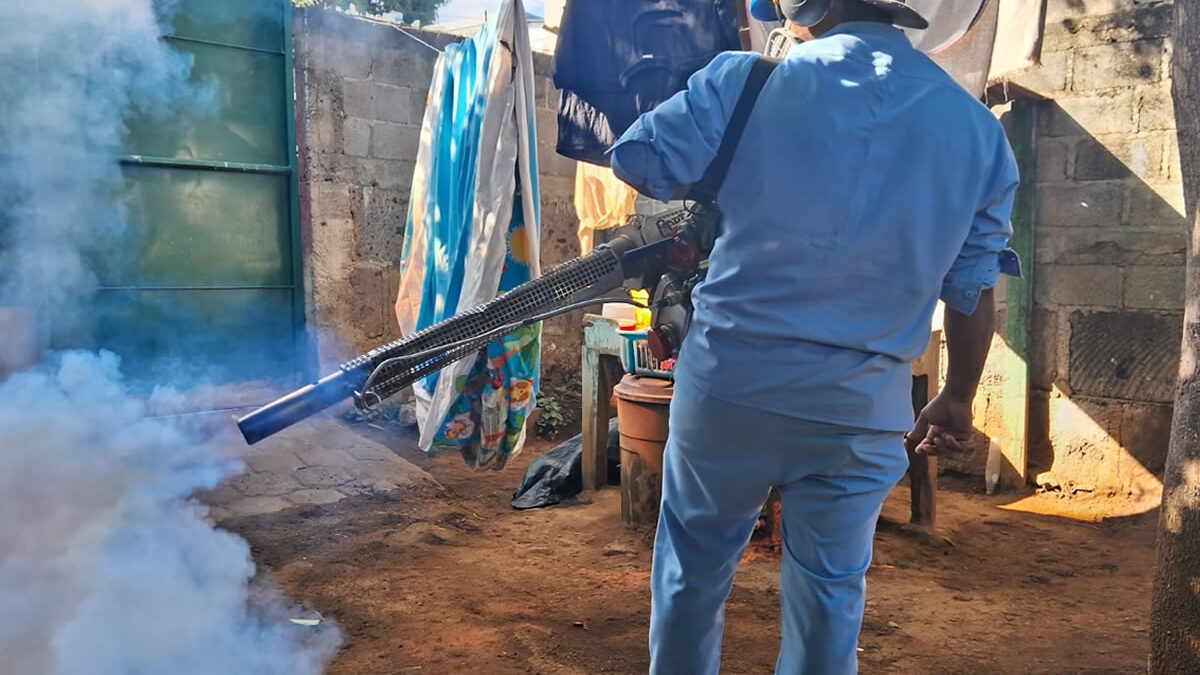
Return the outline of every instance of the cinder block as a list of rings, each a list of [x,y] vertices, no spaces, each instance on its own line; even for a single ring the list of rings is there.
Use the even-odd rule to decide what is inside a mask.
[[[1047,0],[1045,14],[1045,20],[1046,24],[1057,23],[1067,20],[1077,21],[1088,16],[1108,15],[1119,11],[1130,5],[1129,0]]]
[[[387,84],[375,83],[373,87],[373,119],[399,123],[412,123],[420,119],[418,115],[414,120],[414,114],[412,108],[411,89]]]
[[[1036,177],[1039,183],[1066,180],[1068,173],[1068,165],[1074,150],[1075,140],[1046,139],[1038,144],[1036,155]]]
[[[1128,87],[1135,84],[1150,84],[1159,82],[1162,77],[1162,55],[1165,47],[1162,39],[1110,43],[1077,49],[1075,53],[1072,88],[1078,92]]]
[[[1115,226],[1121,223],[1123,190],[1120,184],[1050,184],[1038,186],[1038,214],[1039,224],[1044,227],[1078,227]]]
[[[1103,180],[1117,180],[1135,177],[1145,180],[1159,178],[1165,174],[1164,159],[1165,145],[1160,135],[1128,137],[1106,137],[1102,139],[1088,139],[1080,142],[1075,148],[1074,177],[1080,181]]]
[[[1049,437],[1054,456],[1049,482],[1056,484],[1069,493],[1076,490],[1089,491],[1102,491],[1119,487],[1119,459],[1121,449],[1116,439],[1120,435],[1121,407],[1114,402],[1101,399],[1093,400],[1080,397],[1053,397],[1049,398]]]
[[[311,98],[306,117],[298,122],[305,125],[305,132],[306,150],[315,153],[339,152],[342,145],[342,114],[331,105],[313,102]],[[326,102],[332,97],[326,97]]]
[[[1075,394],[1103,398],[1169,403],[1173,398],[1179,365],[1183,321],[1180,313],[1168,314],[1157,312],[1123,310],[1098,312],[1080,311],[1072,313],[1070,318],[1069,373],[1070,390]]]
[[[358,184],[367,187],[374,187],[386,189],[398,188],[407,198],[412,183],[415,166],[415,156],[408,160],[359,159],[356,163],[354,171]]]
[[[1060,305],[1106,307],[1120,307],[1122,302],[1122,282],[1119,270],[1106,266],[1074,265],[1043,265],[1037,271],[1038,282],[1034,285],[1037,302],[1045,306]]]
[[[415,161],[420,139],[420,127],[378,121],[372,123],[372,157],[382,159],[399,159]]]
[[[1180,152],[1177,137],[1169,139],[1165,149],[1166,155],[1165,163],[1166,167],[1166,179],[1179,183],[1182,179]]]
[[[1126,270],[1125,291],[1125,306],[1132,309],[1147,309],[1182,310],[1184,306],[1186,271],[1181,265],[1171,267],[1134,267]]]
[[[406,89],[408,101],[407,104],[410,124],[419,126],[423,124],[429,97],[429,91],[424,89],[415,89],[410,88]]]
[[[1127,188],[1128,192],[1127,201],[1129,205],[1128,226],[1139,229],[1149,228],[1174,230],[1180,232],[1186,232],[1187,222],[1182,185],[1177,182],[1153,182],[1129,181]]]
[[[372,77],[376,82],[400,86],[429,89],[432,80],[437,53],[414,42],[413,49],[409,49],[406,44],[404,49],[384,49],[377,52],[372,64]],[[399,39],[410,40],[401,35]]]
[[[1132,175],[1132,170],[1107,147],[1095,139],[1087,139],[1079,144],[1076,149],[1073,176],[1079,180],[1117,180],[1127,178]]]
[[[1004,79],[1030,91],[1047,95],[1057,94],[1066,90],[1068,85],[1068,76],[1070,60],[1070,51],[1063,49],[1053,51],[1043,50],[1040,64],[1030,69],[1005,76]]]
[[[1029,363],[1031,386],[1036,389],[1049,390],[1054,384],[1058,376],[1057,369],[1057,347],[1058,313],[1039,305],[1034,305],[1030,318],[1030,328]]]
[[[391,323],[383,305],[377,299],[389,297],[392,290],[386,287],[384,275],[378,266],[361,264],[355,266],[349,271],[347,281],[355,299],[353,304],[350,308],[352,325],[360,341],[364,341],[378,343],[380,338],[387,332]]]
[[[555,88],[552,77],[548,76],[538,75],[534,77],[535,93],[535,103],[537,108],[555,111],[557,110],[559,99],[559,91]]]
[[[1171,266],[1184,264],[1186,251],[1186,235],[1181,229],[1179,233],[1134,231],[1128,228],[1112,229],[1043,228],[1038,234],[1036,256],[1039,264],[1098,265],[1117,267],[1134,266]]]
[[[311,148],[305,153],[307,180],[302,177],[302,182],[306,182],[311,186],[324,182],[329,182],[347,184],[356,183],[355,164],[358,159],[345,155],[341,150],[340,145],[329,151],[318,152]]]
[[[562,91],[554,87],[553,79],[551,77],[550,86],[546,90],[543,104],[539,107],[543,107],[547,110],[557,112],[560,106],[562,97]]]
[[[408,205],[407,191],[396,188],[389,189],[379,188],[364,188],[364,222],[358,237],[358,249],[361,259],[399,266],[407,217]]]
[[[1047,9],[1047,18],[1045,23],[1044,42],[1047,48],[1060,49],[1065,46],[1081,46],[1133,41],[1167,37],[1171,34],[1173,22],[1171,3],[1151,0],[1089,0],[1085,3],[1080,0],[1051,0]]]
[[[346,78],[342,81],[343,101],[342,112],[346,115],[366,119],[372,119],[375,115],[375,109],[373,97],[376,86],[371,80]]]
[[[1129,455],[1126,459],[1136,462],[1145,471],[1156,474],[1161,472],[1165,465],[1165,460],[1170,439],[1172,416],[1172,406],[1167,404],[1125,403],[1122,407],[1121,433],[1120,438],[1121,444]],[[1123,474],[1133,472],[1123,470]]]
[[[1122,133],[1132,133],[1136,128],[1133,112],[1133,95],[1128,89],[1117,91],[1056,98],[1053,103],[1045,106],[1039,114],[1041,131],[1048,136],[1071,136]]]
[[[553,148],[557,142],[557,113],[548,110],[540,109],[536,111],[536,123],[539,145],[548,145]]]
[[[1157,86],[1142,87],[1137,90],[1136,99],[1136,106],[1139,131],[1175,131],[1176,125],[1172,96],[1169,85],[1165,83]]]
[[[368,120],[357,117],[347,117],[344,122],[344,143],[343,150],[346,155],[357,157],[369,157],[371,147],[371,125]]]
[[[553,146],[539,144],[538,152],[539,174],[544,177],[551,176],[565,178],[574,178],[576,170],[575,161],[558,154]]]
[[[316,44],[310,53],[310,63],[312,68],[339,74],[344,77],[368,78],[371,68],[371,59],[370,48],[367,44],[345,39],[342,35],[326,33],[323,37],[321,31],[309,34],[319,36],[314,40]]]

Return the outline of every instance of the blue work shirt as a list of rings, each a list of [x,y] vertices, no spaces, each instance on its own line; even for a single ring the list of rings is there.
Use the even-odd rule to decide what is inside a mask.
[[[854,22],[794,48],[769,78],[751,115],[717,202],[725,217],[705,281],[693,291],[694,317],[676,368],[676,377],[719,399],[780,414],[861,429],[902,432],[912,425],[910,362],[925,352],[938,299],[957,312],[973,314],[982,291],[994,287],[1001,273],[1019,275],[1019,260],[1007,246],[1012,232],[1009,220],[1019,174],[1007,137],[995,116],[890,25]],[[698,181],[713,158],[756,54],[725,52],[691,77],[687,88],[639,119],[611,149],[612,168],[619,177],[667,201],[682,187]]]

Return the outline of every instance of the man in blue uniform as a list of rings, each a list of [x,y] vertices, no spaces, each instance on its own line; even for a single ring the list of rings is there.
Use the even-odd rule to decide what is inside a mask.
[[[890,0],[778,0],[783,16],[809,34],[770,75],[753,110],[717,202],[725,217],[705,282],[693,292],[695,314],[677,365],[652,578],[651,672],[705,675],[719,671],[724,602],[766,495],[773,485],[782,498],[785,551],[782,573],[783,637],[776,673],[826,675],[854,673],[875,524],[884,498],[907,469],[904,431],[919,453],[958,451],[972,428],[971,406],[992,336],[994,286],[1000,274],[1019,274],[1019,263],[1008,245],[1017,169],[1002,127],[992,114],[923,54],[894,26],[923,27],[925,19],[901,2]],[[712,161],[756,54],[724,53],[690,79],[688,88],[638,120],[610,151],[615,174],[644,193],[664,201],[685,194]],[[938,299],[945,301],[949,368],[947,385],[912,424],[910,362],[924,352]]]

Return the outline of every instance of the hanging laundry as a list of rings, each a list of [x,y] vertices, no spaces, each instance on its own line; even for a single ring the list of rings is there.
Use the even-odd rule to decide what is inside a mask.
[[[557,34],[561,25],[562,18],[566,4],[566,0],[545,0],[544,5],[544,9],[543,28],[553,33]]]
[[[685,87],[688,78],[720,52],[739,49],[736,0],[572,0],[564,7],[555,56],[555,86],[561,90],[557,150],[561,156],[608,167],[607,148],[640,116]]]
[[[909,4],[929,20],[930,28],[924,31],[908,31],[916,46],[925,51],[969,91],[981,95],[986,84],[1037,64],[1040,60],[1044,22],[1045,0],[963,0],[948,4],[942,0],[909,0]]]
[[[629,215],[634,214],[638,195],[636,191],[616,177],[611,168],[578,162],[576,166],[576,178],[574,196],[575,208],[579,223],[578,235],[581,255],[588,253],[594,248],[594,236],[596,231],[611,229],[623,225]]]
[[[448,48],[437,61],[423,123],[402,254],[401,279],[395,310],[400,327],[406,336],[488,300],[539,275],[539,200],[532,57],[523,0],[506,0],[477,36]],[[533,410],[539,382],[540,328],[535,326],[520,330],[489,347],[475,358],[467,358],[413,385],[422,449],[429,453],[457,449],[471,467],[499,469],[523,447],[526,417]]]
[[[1044,29],[1045,0],[999,0],[998,21],[995,52],[993,54],[989,79],[995,79],[1037,65],[1040,61]]]
[[[960,85],[974,96],[981,98],[984,94],[994,53],[997,47],[996,34],[999,0],[990,0],[985,5],[969,30],[952,44],[929,56],[956,80]],[[931,22],[937,19],[935,15],[929,18]]]

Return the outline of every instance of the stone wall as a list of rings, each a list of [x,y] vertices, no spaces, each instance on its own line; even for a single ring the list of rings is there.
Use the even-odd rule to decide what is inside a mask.
[[[301,201],[308,324],[316,335],[318,360],[324,368],[399,336],[393,310],[411,183],[427,95],[437,53],[394,27],[323,10],[296,11],[295,56]],[[551,58],[535,54],[542,207],[543,267],[578,255],[573,199],[574,164],[554,154],[556,95],[550,81]],[[544,350],[545,372],[578,371],[580,338],[579,322],[566,317],[546,325]],[[459,38],[418,32],[419,39],[441,48]]]
[[[1012,78],[1012,83],[1046,99],[1037,105],[1035,136],[1036,170],[1023,178],[1035,184],[1033,261],[1034,306],[1031,319],[1030,376],[1034,393],[1030,410],[1030,474],[1037,483],[1069,490],[1147,495],[1156,490],[1167,446],[1182,324],[1187,233],[1170,91],[1171,3],[1136,0],[1049,0],[1042,66]],[[985,411],[981,423],[991,436],[999,421]],[[978,453],[973,467],[983,469]]]

